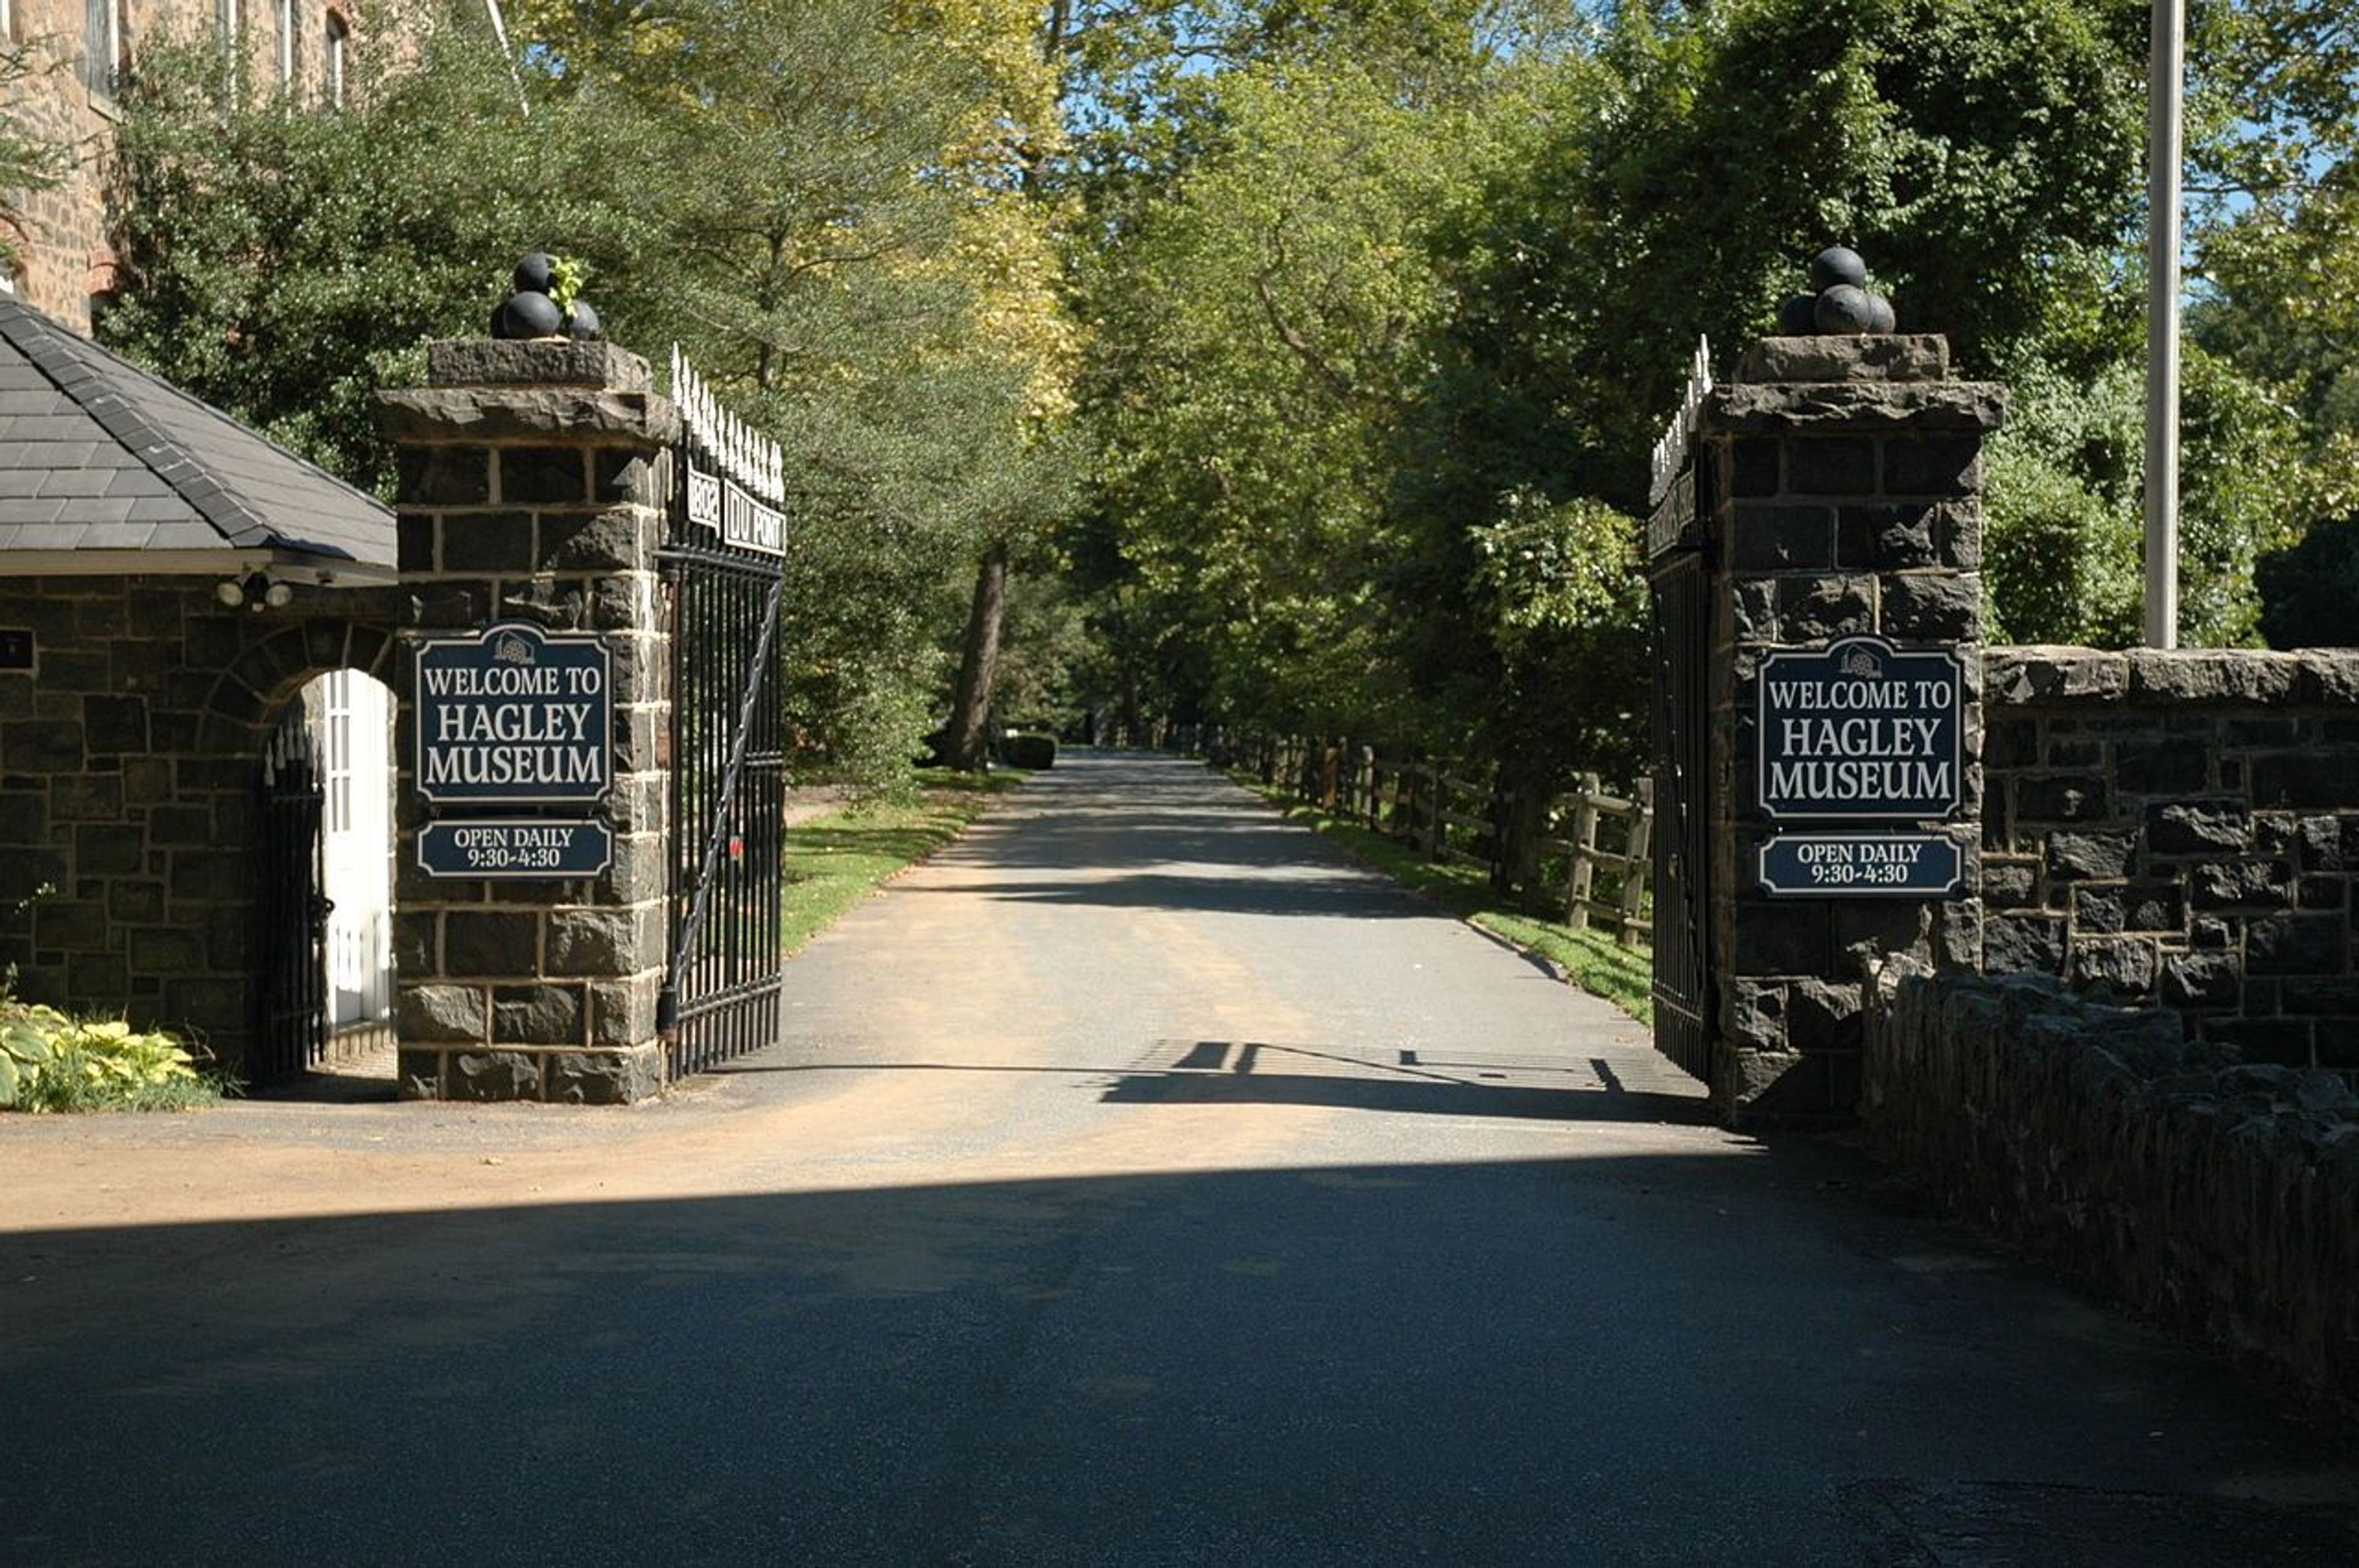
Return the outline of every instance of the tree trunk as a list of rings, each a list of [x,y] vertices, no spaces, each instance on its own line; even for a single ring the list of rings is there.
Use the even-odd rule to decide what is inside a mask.
[[[982,772],[988,766],[989,726],[1009,567],[1009,549],[1002,540],[986,551],[979,570],[963,648],[946,751],[950,765],[963,772]]]

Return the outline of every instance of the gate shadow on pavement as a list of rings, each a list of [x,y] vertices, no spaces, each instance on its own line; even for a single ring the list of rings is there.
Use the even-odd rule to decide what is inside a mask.
[[[1281,1044],[1201,1040],[1167,1043],[1162,1051],[1173,1058],[1157,1070],[1125,1072],[1102,1097],[1110,1104],[1276,1104],[1396,1113],[1578,1121],[1639,1121],[1697,1126],[1711,1124],[1710,1105],[1701,1085],[1679,1094],[1628,1089],[1603,1059],[1427,1064],[1406,1049],[1384,1056]]]
[[[1482,1162],[1378,1162],[967,1181],[620,1201],[530,1202],[531,1161],[483,1175],[472,1204],[351,1217],[0,1234],[0,1360],[12,1454],[0,1473],[0,1559],[15,1562],[742,1563],[1937,1562],[1930,1541],[2030,1541],[2035,1561],[2152,1564],[2210,1563],[2345,1563],[2359,1556],[2346,1515],[2233,1499],[2238,1486],[2331,1472],[2335,1438],[2273,1414],[2225,1369],[2156,1341],[2087,1297],[1968,1255],[1941,1229],[1840,1190],[1857,1167],[1836,1151],[1732,1145],[1649,1153],[1634,1130],[1617,1154]]]
[[[1450,918],[1397,884],[1364,872],[1339,873],[1320,871],[1295,876],[1131,873],[1089,880],[970,882],[937,886],[919,885],[895,891],[923,896],[988,897],[1010,902],[1265,915],[1364,918]]]
[[[1399,1113],[1574,1121],[1633,1121],[1704,1125],[1711,1121],[1708,1108],[1693,1098],[1643,1092],[1524,1087],[1475,1084],[1373,1080],[1310,1074],[1164,1073],[1124,1075],[1103,1096],[1106,1103],[1148,1105],[1271,1104]]]
[[[757,1057],[716,1065],[705,1071],[712,1077],[766,1075],[982,1073],[1045,1075],[1102,1080],[1102,1103],[1145,1105],[1272,1104],[1397,1113],[1568,1121],[1627,1121],[1704,1127],[1712,1121],[1704,1096],[1624,1088],[1609,1065],[1599,1060],[1578,1070],[1597,1075],[1595,1087],[1562,1087],[1495,1084],[1430,1076],[1375,1078],[1334,1073],[1297,1073],[1229,1069],[1151,1071],[1024,1064],[883,1061],[849,1058],[841,1061],[766,1062]]]
[[[1262,870],[1299,867],[1332,867],[1347,858],[1305,827],[1217,808],[1196,812],[1071,809],[1061,801],[1055,804],[1059,834],[1021,838],[1015,833],[973,832],[951,852],[955,857],[1008,871],[1116,870],[1184,863],[1217,864]],[[984,823],[991,828],[1014,827],[1014,819],[984,817]]]

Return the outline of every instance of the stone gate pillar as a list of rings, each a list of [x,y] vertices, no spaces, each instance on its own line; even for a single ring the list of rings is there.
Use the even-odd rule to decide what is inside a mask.
[[[2003,389],[1952,379],[1940,336],[1766,338],[1745,353],[1734,383],[1714,389],[1697,412],[1698,464],[1709,463],[1711,823],[1712,928],[1719,1014],[1710,1082],[1716,1108],[1727,1121],[1823,1120],[1848,1115],[1858,1095],[1862,983],[1885,956],[1905,952],[1949,968],[1978,967],[1980,907],[1972,892],[1981,806],[1981,445],[2003,416]]]
[[[382,395],[381,420],[398,446],[399,560],[409,627],[397,664],[398,790],[395,914],[400,1093],[406,1098],[629,1102],[658,1091],[665,1078],[656,1006],[667,960],[665,634],[656,556],[669,485],[675,409],[652,391],[647,362],[605,342],[551,339],[439,342],[430,347],[428,387]]]

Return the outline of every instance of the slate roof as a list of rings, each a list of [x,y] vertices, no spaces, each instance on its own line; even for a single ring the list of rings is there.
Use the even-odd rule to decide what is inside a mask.
[[[265,551],[392,568],[396,561],[396,520],[389,507],[21,303],[0,297],[0,571],[9,551]]]

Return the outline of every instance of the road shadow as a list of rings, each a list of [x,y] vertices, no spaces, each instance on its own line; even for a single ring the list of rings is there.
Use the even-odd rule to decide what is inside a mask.
[[[550,1203],[532,1199],[529,1171],[487,1171],[476,1202],[411,1213],[0,1234],[1,1361],[12,1456],[0,1472],[0,1561],[32,1563],[924,1563],[1930,1562],[1997,1509],[2104,1526],[2104,1563],[2194,1563],[2233,1527],[2240,1563],[2345,1563],[2359,1556],[2345,1514],[2224,1500],[2245,1476],[2314,1473],[2341,1439],[2275,1415],[2222,1368],[2162,1345],[2083,1297],[1967,1255],[1945,1231],[1850,1202],[1839,1152],[1730,1146],[1701,1152],[1434,1163],[1379,1162],[874,1185],[716,1195]],[[924,1169],[876,1162],[871,1181]]]
[[[929,895],[979,896],[1016,903],[1306,917],[1353,918],[1436,918],[1437,910],[1396,884],[1368,872],[1320,871],[1280,875],[1222,875],[1179,872],[1132,872],[1083,879],[960,882],[947,886],[918,885],[908,891]]]
[[[1686,1092],[1631,1091],[1603,1059],[1428,1065],[1421,1052],[1403,1049],[1383,1056],[1250,1041],[1201,1040],[1169,1044],[1158,1053],[1171,1059],[1159,1069],[1122,1073],[1102,1096],[1106,1103],[1144,1105],[1278,1104],[1399,1114],[1571,1121],[1639,1121],[1699,1126],[1712,1123],[1708,1097],[1700,1084]]]
[[[1297,1047],[1207,1041],[1189,1045],[1169,1066],[1148,1069],[983,1062],[882,1060],[845,1052],[838,1059],[766,1060],[771,1051],[714,1065],[704,1074],[714,1078],[777,1075],[968,1073],[1039,1075],[1088,1080],[1103,1103],[1138,1105],[1277,1104],[1396,1114],[1488,1117],[1572,1122],[1628,1121],[1703,1127],[1712,1121],[1708,1100],[1700,1084],[1690,1093],[1626,1088],[1608,1061],[1589,1057],[1552,1067],[1517,1062],[1497,1070],[1430,1071]],[[1560,1085],[1489,1080],[1561,1076]]]

